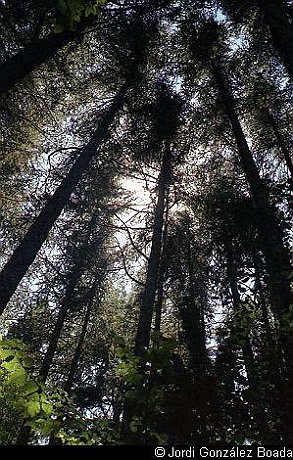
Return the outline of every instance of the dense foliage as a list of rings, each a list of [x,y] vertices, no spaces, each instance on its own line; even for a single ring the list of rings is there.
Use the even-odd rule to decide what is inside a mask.
[[[292,2],[285,0],[26,0],[19,2],[0,0],[0,137],[0,236],[1,240],[0,265],[0,410],[1,416],[0,445],[51,444],[96,445],[125,444],[293,444],[293,317],[291,260],[292,129],[293,27]]]

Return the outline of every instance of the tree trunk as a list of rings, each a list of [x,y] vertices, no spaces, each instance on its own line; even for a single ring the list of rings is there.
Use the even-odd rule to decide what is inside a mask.
[[[286,380],[283,386],[282,394],[284,411],[285,431],[284,439],[287,444],[293,444],[293,395],[292,391],[293,379],[293,343],[292,332],[288,326],[291,317],[292,293],[290,283],[291,263],[283,242],[283,233],[276,216],[276,211],[270,203],[268,190],[262,182],[252,156],[236,112],[234,99],[229,89],[227,80],[219,65],[212,63],[212,68],[215,80],[229,119],[238,149],[238,152],[247,181],[249,185],[258,215],[259,243],[265,258],[268,274],[272,308],[276,322],[280,326],[278,331],[280,343],[283,349],[283,355],[280,359],[284,358]]]
[[[92,307],[96,290],[96,286],[93,286],[90,290],[88,297],[87,306],[83,324],[81,332],[76,349],[75,350],[73,358],[71,362],[69,371],[68,376],[64,385],[64,389],[70,396],[72,392],[72,387],[78,363],[81,355],[85,337],[86,335],[90,317],[92,311]],[[58,438],[55,433],[51,433],[49,441],[49,445],[56,445],[60,444],[60,440]],[[60,418],[60,422],[62,421]]]
[[[274,339],[270,324],[267,305],[266,298],[265,300],[261,278],[261,262],[259,254],[255,252],[252,257],[253,261],[254,268],[255,274],[255,286],[257,290],[259,296],[259,300],[263,318],[265,331],[268,345],[271,349],[275,348]]]
[[[154,216],[154,222],[151,246],[151,251],[148,263],[146,281],[141,303],[134,352],[138,356],[143,355],[144,350],[149,347],[150,341],[152,321],[155,304],[156,293],[158,288],[158,282],[161,266],[163,246],[163,236],[164,216],[169,188],[171,169],[171,154],[169,142],[166,141],[158,184],[158,196]],[[134,444],[146,444],[146,435],[139,430],[134,434],[130,428],[130,424],[132,417],[136,415],[138,409],[133,401],[126,400],[124,403],[122,427],[121,433],[127,443]],[[146,382],[149,389],[153,375],[151,375]],[[160,320],[160,311],[157,315],[157,328]],[[148,417],[144,409],[143,418]],[[143,361],[140,368],[144,368],[145,364]],[[146,391],[145,387],[142,391]]]
[[[278,146],[283,155],[286,164],[289,171],[291,175],[292,178],[293,176],[293,165],[291,157],[290,152],[282,135],[280,131],[277,123],[269,108],[266,107],[266,109],[268,121],[272,128],[278,144]]]
[[[225,244],[225,248],[227,260],[227,275],[230,287],[232,298],[234,311],[236,315],[241,315],[241,300],[237,284],[237,272],[232,252],[233,252],[228,244],[229,243]],[[254,360],[253,352],[251,346],[249,337],[247,332],[242,330],[236,332],[240,332],[242,344],[241,347],[243,358],[249,384],[253,388],[255,383]]]
[[[17,438],[16,445],[18,446],[22,446],[27,445],[30,439],[32,429],[30,426],[26,426],[25,424],[27,420],[27,418],[23,423],[20,429],[20,431]]]
[[[0,66],[0,95],[11,89],[18,83],[20,82],[42,63],[51,58],[64,46],[75,39],[80,34],[80,30],[78,31],[68,31],[56,34],[52,33],[46,37],[39,39],[25,47]]]
[[[148,264],[146,280],[141,305],[135,344],[135,352],[137,355],[141,355],[146,347],[148,348],[150,340],[152,319],[153,315],[160,266],[162,251],[162,240],[166,195],[170,178],[171,166],[171,157],[170,146],[166,145],[164,152],[158,187],[158,197],[154,217],[154,227],[153,231],[151,251]]]
[[[272,306],[276,319],[282,322],[284,315],[288,314],[290,308],[292,296],[290,287],[289,276],[291,269],[290,259],[283,243],[283,234],[276,217],[276,211],[270,203],[268,191],[261,179],[248,145],[238,117],[236,111],[234,99],[229,89],[227,80],[222,70],[219,65],[213,63],[212,68],[217,86],[231,124],[243,170],[250,188],[251,192],[259,217],[257,224],[259,229],[261,248],[265,258],[270,279],[270,283]]]
[[[96,286],[93,286],[89,293],[89,299],[88,299],[86,311],[80,335],[74,354],[73,358],[70,364],[70,367],[67,379],[64,386],[64,390],[69,394],[71,394],[73,382],[74,382],[74,378],[79,360],[81,355],[88,326],[90,317],[92,310],[93,303],[96,290]]]
[[[293,28],[286,0],[258,0],[257,2],[259,9],[263,15],[263,19],[269,30],[271,35],[271,39],[273,44],[277,50],[286,68],[291,79],[293,79]]]
[[[72,300],[75,287],[80,276],[81,272],[77,265],[71,274],[69,282],[66,289],[65,295],[59,310],[56,322],[49,341],[49,345],[46,351],[39,374],[40,379],[45,384],[52,364],[53,360],[64,324],[65,319]],[[25,425],[26,419],[22,423],[16,444],[19,445],[27,445],[30,440],[31,434],[31,427]]]
[[[60,307],[55,325],[50,338],[49,345],[46,351],[42,364],[40,371],[40,377],[45,384],[50,369],[53,361],[54,355],[57,349],[58,342],[63,328],[67,313],[72,303],[74,295],[74,290],[76,286],[77,282],[81,275],[81,271],[79,268],[75,267],[74,271],[71,274],[69,282],[66,288],[66,291]]]
[[[194,254],[191,245],[191,236],[190,234],[187,242],[186,240],[187,250],[188,276],[188,287],[189,291],[188,298],[188,303],[186,306],[186,310],[183,316],[182,326],[187,338],[187,343],[189,350],[191,364],[193,371],[198,371],[199,369],[204,370],[206,366],[206,359],[207,355],[206,350],[206,338],[204,316],[205,316],[204,309],[204,304],[202,296],[203,292],[202,279],[196,279],[194,265]]]
[[[162,312],[163,301],[164,289],[164,272],[162,266],[159,271],[158,282],[157,294],[157,298],[155,308],[155,314],[154,331],[158,333],[160,333],[161,328]],[[163,253],[162,256],[163,258]]]
[[[251,345],[248,331],[247,331],[240,326],[236,331],[239,335],[241,342],[241,349],[248,382],[251,393],[257,395],[259,387],[259,380],[257,370],[255,367],[255,361],[253,351]],[[237,283],[237,269],[233,257],[233,250],[226,245],[227,267],[227,274],[231,292],[234,310],[235,314],[241,315],[241,300]],[[277,443],[279,439],[276,433],[272,432],[269,425],[266,420],[261,418],[261,413],[258,407],[257,396],[256,396],[255,401],[252,400],[250,404],[251,405],[250,409],[254,415],[254,422],[262,437],[263,441],[265,443],[269,440],[274,443]]]
[[[13,294],[32,263],[54,224],[64,208],[76,186],[87,169],[98,148],[104,140],[113,121],[116,115],[122,106],[131,81],[130,79],[125,82],[109,108],[99,122],[96,130],[89,142],[83,149],[74,164],[53,195],[48,201],[33,224],[31,225],[23,239],[12,255],[10,259],[3,268],[0,274],[0,314],[3,312]]]
[[[168,233],[168,216],[169,212],[168,207],[168,194],[169,190],[167,190],[166,203],[166,207],[164,223],[163,237],[162,248],[162,258],[160,267],[159,271],[158,282],[157,297],[155,315],[155,319],[154,330],[159,333],[161,328],[162,310],[164,290],[164,279],[165,265],[166,261],[165,260],[166,256],[165,251],[166,244]]]

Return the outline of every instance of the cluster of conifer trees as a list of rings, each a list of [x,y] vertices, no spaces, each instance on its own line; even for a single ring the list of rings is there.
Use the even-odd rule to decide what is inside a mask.
[[[232,443],[293,444],[293,331],[291,245],[292,142],[293,6],[289,0],[23,0],[0,0],[0,111],[1,133],[0,158],[1,175],[0,190],[0,313],[0,383],[0,444],[199,444]]]

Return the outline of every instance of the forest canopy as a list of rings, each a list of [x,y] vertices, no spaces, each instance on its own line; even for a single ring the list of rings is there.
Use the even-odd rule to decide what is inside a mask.
[[[292,249],[292,151],[293,3],[286,0],[7,0],[0,0],[0,344],[0,445],[201,445],[232,444],[293,445],[293,315],[291,253]]]

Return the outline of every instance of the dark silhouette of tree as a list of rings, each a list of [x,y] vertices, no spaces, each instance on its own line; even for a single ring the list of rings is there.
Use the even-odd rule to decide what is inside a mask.
[[[165,85],[159,84],[157,106],[155,109],[155,128],[157,131],[159,146],[161,142],[163,150],[161,164],[160,175],[158,181],[158,196],[154,213],[154,220],[151,247],[144,290],[142,296],[135,348],[137,354],[141,354],[145,348],[148,348],[150,340],[152,319],[155,306],[155,300],[158,284],[158,279],[161,261],[163,246],[163,237],[164,215],[167,202],[168,190],[172,175],[172,153],[171,146],[178,127],[178,120],[182,103],[180,99],[174,95],[168,93],[168,89]]]
[[[95,26],[95,17],[91,14],[85,18],[85,7],[81,6],[81,10],[70,9],[64,11],[61,7],[61,3],[55,2],[48,2],[45,6],[34,0],[26,0],[22,6],[15,5],[11,2],[6,2],[1,5],[0,10],[2,23],[3,36],[7,35],[7,40],[11,40],[11,35],[16,47],[17,52],[9,56],[4,56],[4,60],[1,64],[0,95],[11,89],[39,66],[54,57],[58,51],[77,39],[81,39],[83,34],[92,26]],[[26,16],[28,23],[25,23]],[[4,47],[3,52],[7,53]],[[5,41],[2,46],[5,47]],[[60,30],[57,30],[58,25]]]
[[[95,0],[26,0],[20,3],[0,0],[1,134],[0,238],[1,242],[0,303],[0,411],[4,422],[0,429],[0,443],[24,444],[138,444],[142,445],[293,444],[293,375],[292,300],[289,250],[291,245],[292,140],[290,136],[292,104],[290,80],[292,76],[292,2],[281,0],[199,0],[195,1],[153,0],[102,2]]]
[[[269,191],[264,182],[261,178],[246,139],[237,113],[235,100],[229,85],[228,75],[220,62],[220,52],[222,63],[226,45],[219,41],[221,36],[221,30],[214,20],[206,21],[190,43],[191,51],[210,72],[231,126],[242,168],[259,214],[258,225],[260,232],[260,242],[266,261],[271,282],[272,306],[277,319],[282,323],[284,316],[288,314],[291,301],[291,292],[289,279],[290,265],[288,254],[283,242],[283,233],[278,221],[277,212],[270,202]],[[208,46],[206,36],[210,42]],[[272,247],[272,240],[275,245]],[[288,355],[292,354],[287,350]]]
[[[30,266],[42,245],[46,239],[50,230],[60,215],[67,202],[82,176],[86,171],[100,146],[107,135],[110,127],[125,102],[125,98],[128,91],[134,83],[137,76],[137,69],[141,63],[142,51],[139,47],[139,42],[134,42],[135,38],[132,36],[132,45],[136,45],[131,56],[128,69],[126,73],[125,81],[110,105],[100,116],[96,123],[95,130],[86,146],[79,150],[79,155],[77,159],[41,212],[35,221],[31,226],[10,259],[2,270],[0,276],[0,288],[1,296],[0,311],[2,313],[21,280]],[[138,41],[142,31],[140,29],[139,34],[136,38]]]

